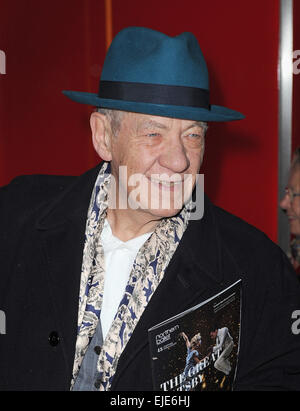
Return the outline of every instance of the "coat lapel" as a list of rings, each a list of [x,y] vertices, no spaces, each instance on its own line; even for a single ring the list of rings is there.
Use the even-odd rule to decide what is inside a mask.
[[[48,330],[58,332],[64,355],[68,372],[71,379],[77,332],[77,324],[80,281],[87,213],[93,188],[100,168],[100,165],[81,176],[76,178],[75,182],[63,192],[63,194],[52,203],[37,221],[36,226],[40,240],[41,251],[45,264],[49,289],[58,326],[58,330]]]

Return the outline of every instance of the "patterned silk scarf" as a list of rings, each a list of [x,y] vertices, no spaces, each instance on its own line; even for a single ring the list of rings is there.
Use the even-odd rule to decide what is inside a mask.
[[[103,344],[97,366],[101,381],[99,391],[109,390],[117,367],[120,356],[131,336],[143,312],[164,275],[166,269],[177,247],[188,224],[192,204],[191,202],[182,209],[180,214],[175,217],[162,219],[150,237],[140,249],[135,259],[126,289],[113,322]],[[104,286],[104,253],[100,238],[106,216],[108,204],[108,196],[110,181],[110,164],[104,162],[99,173],[92,195],[87,218],[80,288],[78,323],[78,329],[71,387],[72,389],[82,361],[95,330],[100,317]]]

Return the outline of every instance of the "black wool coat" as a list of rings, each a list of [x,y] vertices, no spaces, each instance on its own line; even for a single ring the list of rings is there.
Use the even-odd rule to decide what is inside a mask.
[[[69,390],[72,372],[77,328],[78,300],[81,268],[87,212],[92,190],[101,165],[80,176],[74,177],[37,175],[18,177],[7,186],[0,189],[0,310],[5,313],[6,321],[5,334],[0,334],[0,390]],[[284,253],[261,232],[234,216],[215,206],[206,197],[204,217],[200,220],[190,222],[157,290],[151,299],[120,358],[111,389],[119,391],[135,390],[140,391],[152,390],[151,366],[147,330],[154,325],[203,301],[241,278],[242,289],[241,337],[235,390],[300,390],[300,335],[292,331],[292,313],[300,309],[300,296],[299,283],[291,266]]]

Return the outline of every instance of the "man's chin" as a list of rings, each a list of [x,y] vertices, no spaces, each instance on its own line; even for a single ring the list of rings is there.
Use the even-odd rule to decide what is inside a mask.
[[[296,221],[290,221],[290,234],[296,236],[300,236],[300,222]]]
[[[164,218],[170,218],[175,216],[183,209],[168,208],[170,209],[159,209],[149,210],[150,213],[154,216],[161,219]]]

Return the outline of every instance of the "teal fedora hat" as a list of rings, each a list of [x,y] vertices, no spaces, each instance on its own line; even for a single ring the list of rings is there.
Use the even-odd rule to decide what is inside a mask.
[[[74,101],[99,107],[122,110],[139,113],[200,121],[229,121],[243,119],[244,115],[237,111],[210,103],[209,90],[209,77],[205,60],[196,38],[192,33],[186,32],[172,38],[162,33],[151,29],[140,27],[128,27],[119,32],[113,40],[107,53],[100,78],[98,94],[78,91],[62,91],[65,95]]]

